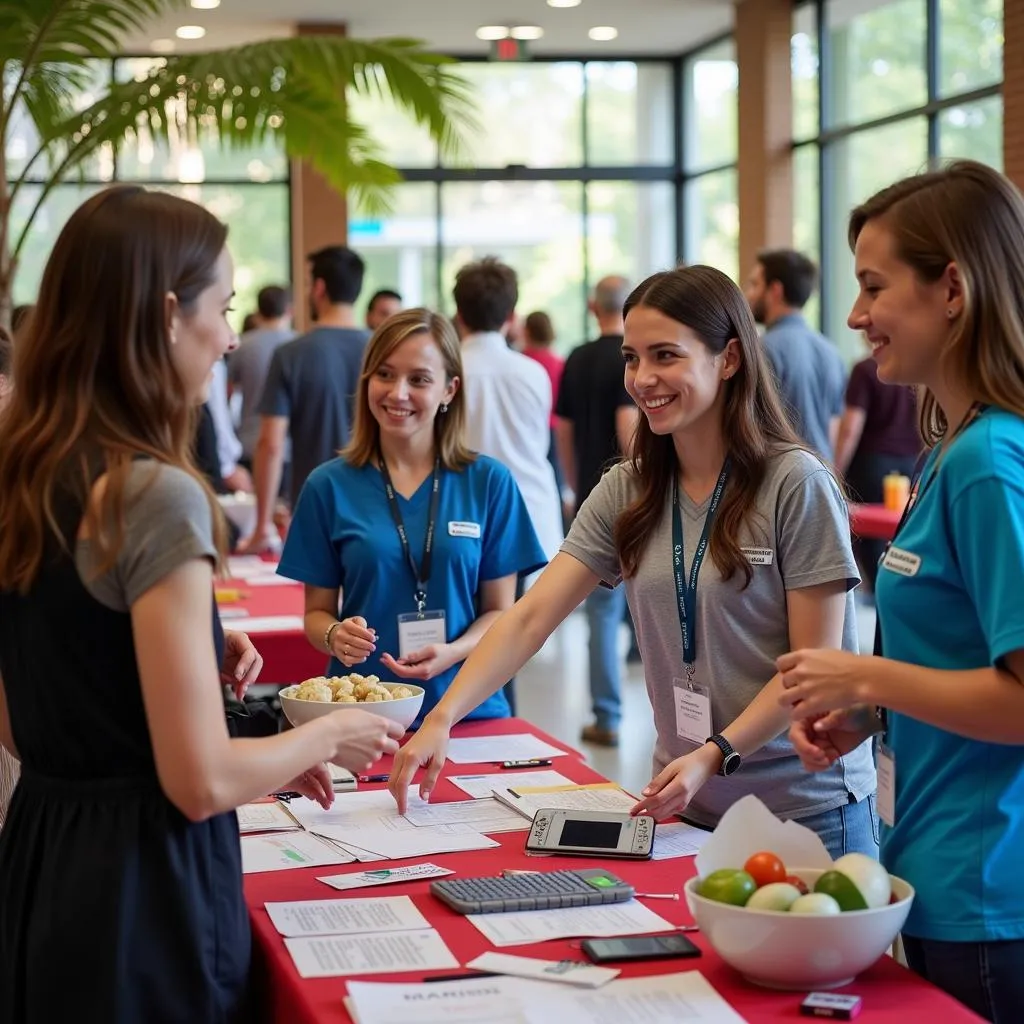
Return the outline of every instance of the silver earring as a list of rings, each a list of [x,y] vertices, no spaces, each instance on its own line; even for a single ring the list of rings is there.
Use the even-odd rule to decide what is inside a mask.
[[[448,403],[442,403],[440,407],[440,411],[442,414],[446,414],[448,410]]]

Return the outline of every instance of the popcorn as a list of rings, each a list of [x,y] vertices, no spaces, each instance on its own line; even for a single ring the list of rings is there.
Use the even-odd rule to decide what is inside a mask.
[[[414,691],[408,686],[400,684],[392,684],[391,688],[381,682],[376,675],[364,676],[358,673],[351,673],[345,676],[328,678],[323,676],[307,679],[300,684],[293,695],[295,699],[332,703],[374,703],[406,698],[414,696]]]

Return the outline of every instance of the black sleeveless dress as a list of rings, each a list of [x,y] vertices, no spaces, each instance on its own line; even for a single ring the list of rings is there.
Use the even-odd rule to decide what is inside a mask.
[[[80,580],[72,555],[54,543],[42,572],[26,596],[0,590],[0,671],[23,772],[0,837],[0,1024],[48,1024],[66,1019],[81,1024],[231,1024],[245,1017],[251,934],[243,897],[238,827],[234,812],[192,824],[167,800],[158,783],[139,681],[130,615],[111,610],[93,598]],[[83,507],[66,499],[56,509],[62,532],[72,552]],[[223,657],[224,633],[213,605],[212,618],[218,661]]]

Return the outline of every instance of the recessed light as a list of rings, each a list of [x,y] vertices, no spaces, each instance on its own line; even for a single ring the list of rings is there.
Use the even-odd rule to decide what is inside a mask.
[[[168,38],[157,38],[152,41],[150,45],[151,50],[156,53],[170,53],[174,51],[176,47],[175,40]]]
[[[490,41],[505,39],[509,37],[510,30],[507,26],[493,25],[486,25],[476,29],[476,35],[478,39]]]
[[[184,25],[177,28],[175,34],[179,39],[188,40],[195,40],[203,38],[206,33],[205,27],[194,25]]]
[[[548,7],[557,8],[570,8],[578,6],[581,4],[582,0],[547,0]]]
[[[195,9],[208,10],[214,9],[220,6],[221,0],[190,0],[190,6]]]
[[[616,28],[609,26],[597,26],[590,29],[588,33],[590,39],[596,41],[611,41],[618,37],[619,32]]]
[[[523,41],[540,39],[543,35],[544,31],[540,26],[532,25],[519,25],[511,28],[511,34],[512,38]]]

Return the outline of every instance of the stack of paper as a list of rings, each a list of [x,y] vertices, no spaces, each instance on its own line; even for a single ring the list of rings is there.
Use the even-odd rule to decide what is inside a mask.
[[[664,823],[656,826],[652,856],[654,860],[668,859],[698,854],[706,841],[710,839],[712,833],[681,822]]]
[[[284,804],[276,800],[268,799],[243,805],[236,810],[240,834],[247,834],[261,832],[292,831],[301,830],[301,825],[287,810]]]
[[[356,859],[351,853],[335,844],[308,833],[300,831],[284,834],[249,835],[241,838],[242,869],[244,874],[350,863]]]
[[[570,779],[553,770],[531,770],[533,771],[496,772],[481,774],[448,776],[447,780],[476,800],[493,797],[495,792],[523,786],[530,787],[568,787],[574,785]]]
[[[495,791],[494,797],[531,821],[539,809],[549,809],[627,812],[637,803],[636,799],[616,784],[608,782],[589,785],[562,787],[516,787]]]
[[[446,825],[467,825],[481,833],[509,832],[527,829],[531,826],[521,815],[493,798],[432,804],[418,803],[409,807],[405,816],[416,827],[426,827]]]

